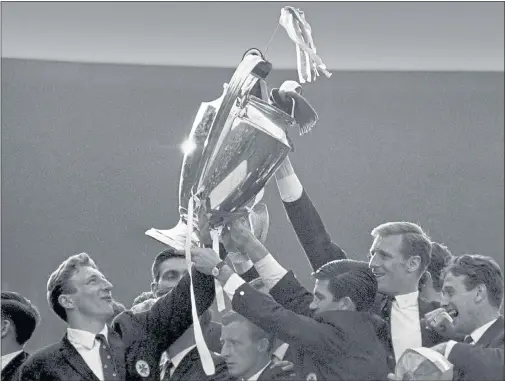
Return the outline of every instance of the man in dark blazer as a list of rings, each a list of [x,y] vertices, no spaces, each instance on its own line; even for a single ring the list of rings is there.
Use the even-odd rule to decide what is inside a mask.
[[[376,380],[385,379],[387,372],[385,350],[377,338],[370,315],[367,311],[371,306],[375,297],[377,283],[366,263],[349,260],[334,261],[323,266],[315,273],[316,283],[313,297],[297,282],[292,273],[282,268],[248,229],[236,221],[232,226],[230,233],[238,247],[242,245],[241,251],[249,253],[256,266],[260,267],[261,260],[268,258],[279,270],[270,280],[262,277],[264,281],[275,281],[275,285],[270,292],[273,298],[256,290],[236,274],[209,249],[194,249],[191,254],[196,266],[203,272],[212,272],[223,285],[225,292],[231,296],[233,310],[242,315],[265,331],[278,336],[282,340],[296,348],[295,370],[299,379],[318,380]],[[276,277],[282,272],[280,280]],[[237,242],[241,239],[248,242]]]
[[[17,380],[21,365],[25,362],[29,355],[24,349],[25,344],[31,337],[36,327],[40,321],[40,316],[36,307],[27,299],[15,292],[6,291],[1,293],[1,319],[2,323],[1,328],[1,367],[1,380],[6,381]]]
[[[148,310],[137,314],[127,310],[115,318],[111,328],[105,324],[113,312],[110,291],[112,286],[98,269],[92,259],[85,252],[68,258],[53,273],[48,282],[48,300],[55,313],[68,324],[67,333],[60,341],[33,354],[25,363],[21,370],[20,379],[25,380],[56,380],[60,381],[77,380],[133,380],[160,381],[160,369],[159,364],[163,351],[171,345],[192,323],[189,274],[184,275],[178,284],[172,291],[161,298]],[[214,279],[193,269],[194,290],[198,315],[208,309],[214,298]]]
[[[419,280],[430,260],[431,248],[430,240],[420,227],[414,224],[401,222],[382,225],[373,230],[374,241],[370,251],[369,264],[377,278],[379,291],[372,311],[379,317],[375,320],[378,335],[388,351],[388,362],[390,370],[394,369],[396,359],[407,346],[431,346],[446,340],[440,334],[426,327],[424,320],[425,314],[439,307],[439,303],[427,301],[421,298],[418,290]],[[307,257],[313,269],[327,262],[345,257],[345,253],[331,239],[320,217],[297,176],[288,157],[275,174],[278,188],[289,218]]]
[[[491,381],[504,379],[504,317],[499,313],[503,302],[504,288],[504,282],[503,273],[499,266],[492,258],[479,255],[464,255],[454,257],[445,271],[441,302],[444,309],[430,315],[428,323],[436,330],[444,323],[446,330],[464,333],[466,336],[463,342],[451,341],[441,343],[433,347],[447,358],[454,366],[454,381],[484,380]],[[449,318],[447,311],[452,312],[453,319]]]

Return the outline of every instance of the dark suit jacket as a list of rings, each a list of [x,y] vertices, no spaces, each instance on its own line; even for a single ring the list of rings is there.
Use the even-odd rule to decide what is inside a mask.
[[[189,328],[192,323],[190,295],[190,283],[189,274],[186,274],[172,291],[156,301],[152,308],[147,311],[135,314],[130,311],[125,311],[116,317],[109,332],[108,339],[118,376],[117,380],[140,381],[159,381],[160,377],[159,363],[163,352]],[[47,347],[33,354],[25,363],[21,369],[21,380],[51,380],[66,381],[75,380],[98,381],[97,378],[65,336],[60,342]],[[209,308],[214,298],[214,278],[193,270],[194,290],[198,313],[202,313]]]
[[[235,379],[230,376],[223,358],[218,354],[214,352],[210,352],[213,358],[216,370],[215,374],[211,376],[206,375],[203,369],[197,348],[195,348],[186,355],[178,365],[170,379],[170,381],[231,381]]]
[[[26,360],[30,355],[24,351],[20,353],[9,362],[1,372],[1,381],[10,381],[17,380],[19,372],[21,366]]]
[[[346,253],[335,243],[331,239],[318,212],[305,190],[304,189],[301,196],[298,200],[283,203],[289,219],[294,229],[298,239],[314,271],[330,261],[347,258]]]
[[[454,375],[453,379],[456,381],[469,381],[478,380],[493,381],[504,380],[504,317],[500,316],[496,322],[488,328],[478,342],[473,345],[462,343],[455,344],[450,353],[448,359],[454,366]]]
[[[386,364],[386,352],[376,336],[370,315],[366,313],[346,311],[329,311],[314,318],[310,317],[308,305],[313,298],[297,281],[291,271],[272,288],[271,293],[275,300],[255,289],[247,283],[237,289],[232,301],[233,310],[239,313],[266,331],[274,334],[281,340],[296,348],[295,370],[299,379],[313,378],[312,373],[319,380],[385,380],[388,370]]]
[[[388,297],[384,294],[378,292],[376,299],[373,312],[382,318],[387,324],[381,327],[378,331],[379,337],[386,347],[388,351],[388,362],[389,368],[392,372],[395,367],[396,361],[393,348],[391,336],[390,315],[391,317],[391,303],[388,303]],[[418,300],[420,326],[421,330],[422,344],[423,347],[431,347],[437,344],[448,340],[432,330],[426,328],[424,317],[425,314],[434,310],[440,307],[440,305],[437,301],[428,302],[420,298]]]

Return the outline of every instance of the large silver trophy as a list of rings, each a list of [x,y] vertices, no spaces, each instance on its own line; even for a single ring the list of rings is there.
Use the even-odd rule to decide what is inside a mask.
[[[210,228],[218,229],[232,218],[245,215],[260,198],[262,189],[292,148],[288,140],[286,130],[299,126],[294,116],[269,103],[265,79],[271,69],[271,64],[264,59],[258,50],[252,49],[246,53],[220,98],[211,102],[202,103],[195,119],[189,138],[189,144],[193,149],[184,156],[179,186],[179,208],[180,220],[175,228],[168,230],[150,229],[146,234],[177,249],[184,249],[187,232],[192,230],[192,243],[198,246],[198,237],[195,233],[198,225],[198,209],[204,207],[209,218]],[[194,226],[188,231],[188,206],[192,200],[196,203],[192,218]]]

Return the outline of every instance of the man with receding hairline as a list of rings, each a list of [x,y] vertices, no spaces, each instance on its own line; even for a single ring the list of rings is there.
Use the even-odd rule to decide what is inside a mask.
[[[420,298],[418,288],[420,279],[430,262],[432,249],[431,240],[419,225],[409,222],[402,221],[398,222],[387,222],[376,227],[371,233],[374,239],[370,249],[369,264],[377,280],[379,293],[375,305],[374,312],[387,321],[389,331],[381,333],[388,344],[390,352],[389,362],[390,370],[394,369],[395,363],[406,349],[424,346],[430,347],[444,340],[435,331],[428,329],[422,320],[425,314],[435,309],[439,306],[437,302],[427,302]]]

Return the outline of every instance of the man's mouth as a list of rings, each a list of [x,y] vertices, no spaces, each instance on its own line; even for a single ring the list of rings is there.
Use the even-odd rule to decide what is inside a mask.
[[[373,273],[376,278],[377,279],[382,278],[385,274],[385,273],[378,271],[376,271],[372,270]]]
[[[455,319],[459,314],[458,310],[454,307],[450,306],[451,307],[445,307],[446,311],[451,318]]]
[[[105,300],[109,302],[112,302],[112,296],[108,295],[109,296],[105,296],[101,298],[101,299]]]

